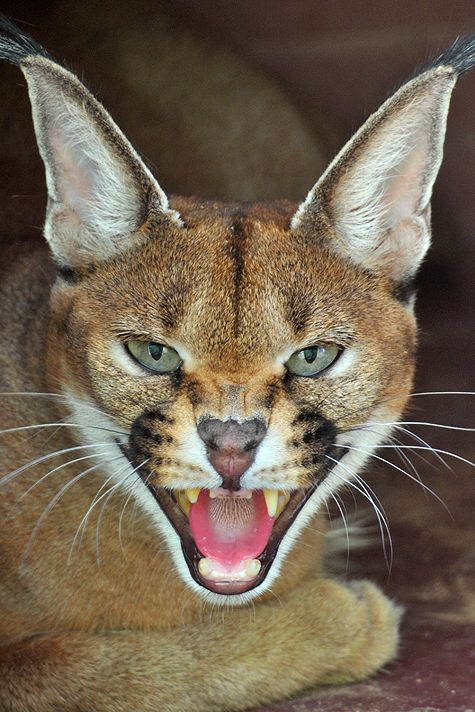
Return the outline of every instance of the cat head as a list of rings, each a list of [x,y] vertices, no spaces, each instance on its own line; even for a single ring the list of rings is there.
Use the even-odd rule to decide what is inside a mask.
[[[8,21],[1,22],[0,56],[19,64],[27,80],[39,148],[45,165],[49,199],[44,232],[59,270],[51,297],[51,320],[46,368],[69,400],[72,415],[81,425],[81,442],[109,439],[109,457],[103,473],[140,503],[164,535],[179,573],[193,589],[219,601],[241,602],[269,587],[297,536],[321,506],[357,474],[400,416],[412,385],[416,336],[411,283],[430,243],[430,197],[441,159],[449,99],[458,75],[475,62],[474,39],[461,40],[392,95],[343,148],[299,207],[288,204],[224,204],[167,196],[110,116],[78,79]]]

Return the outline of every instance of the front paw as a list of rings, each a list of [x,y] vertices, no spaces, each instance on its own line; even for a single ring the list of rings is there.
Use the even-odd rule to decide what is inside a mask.
[[[367,581],[354,581],[345,586],[347,597],[342,595],[340,603],[344,605],[341,611],[342,625],[346,623],[349,635],[347,642],[343,647],[344,655],[341,666],[327,677],[324,683],[342,683],[355,681],[367,677],[381,668],[397,655],[399,640],[399,625],[403,609],[392,601],[375,585]]]

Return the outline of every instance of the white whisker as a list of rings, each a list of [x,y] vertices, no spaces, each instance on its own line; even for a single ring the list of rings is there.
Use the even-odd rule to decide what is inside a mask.
[[[385,512],[379,508],[380,503],[378,498],[368,485],[351,469],[345,463],[330,456],[326,455],[325,457],[341,467],[349,473],[351,478],[355,477],[360,483],[362,488],[358,487],[355,483],[348,479],[337,474],[335,467],[332,471],[332,475],[334,475],[343,482],[353,488],[365,497],[374,509],[377,519],[381,537],[383,552],[389,573],[391,571],[393,559],[393,550],[392,539],[387,518]],[[390,553],[389,560],[386,549],[385,532],[386,532],[390,549]]]
[[[418,435],[407,428],[403,427],[407,423],[395,422],[386,424],[395,428],[395,429],[405,433],[421,444],[425,446],[427,450],[431,452],[446,468],[451,471],[453,470],[428,442]],[[368,430],[372,432],[378,432],[377,430],[373,431],[372,428],[381,425],[378,423],[367,423],[353,428],[356,430]],[[420,455],[419,456],[426,464],[433,465],[427,459]]]
[[[425,449],[429,452],[450,471],[453,471],[449,464],[444,459],[432,446],[432,445],[408,428],[404,428],[402,423],[397,422],[395,423],[386,423],[386,424],[408,435],[418,442],[425,446]],[[380,423],[362,423],[349,429],[345,432],[354,432],[360,430],[366,430],[372,432],[378,433],[378,431],[372,429],[380,426]],[[424,461],[427,465],[434,466],[433,464],[422,455],[418,453],[414,453]],[[402,444],[399,440],[397,447],[401,447]],[[413,466],[411,462],[411,470]]]
[[[417,469],[414,464],[404,450],[400,450],[397,446],[399,443],[399,441],[396,446],[396,450],[398,456],[403,464],[410,468],[410,469],[414,474],[420,484],[423,485],[423,481]],[[391,440],[395,441],[395,438],[391,438]]]
[[[382,538],[383,548],[385,558],[389,572],[392,568],[393,558],[393,550],[392,539],[389,528],[388,517],[381,501],[374,491],[370,486],[358,473],[353,471],[353,475],[356,480],[366,492],[370,495],[371,499],[375,501],[377,505],[376,513],[381,515],[388,537],[390,548],[390,554],[389,561],[385,548],[385,537]]]
[[[96,464],[82,472],[67,482],[56,494],[50,501],[43,511],[36,523],[31,534],[25,549],[20,566],[24,565],[28,557],[35,537],[42,523],[68,489],[69,489],[77,482],[88,474],[102,465],[102,463],[96,463]]]
[[[54,427],[58,429],[63,427],[68,428],[80,428],[84,429],[85,427],[97,430],[123,435],[128,435],[127,431],[121,431],[98,426],[91,425],[89,424],[86,426],[70,422],[56,422],[52,423],[45,423],[21,426],[10,428],[0,430],[0,435],[7,434],[35,429],[41,429]]]
[[[429,391],[423,392],[411,393],[409,397],[433,395],[475,395],[475,392],[467,391]]]
[[[434,455],[437,460],[442,464],[449,470],[452,471],[452,468],[448,464],[434,448],[426,441],[418,435],[407,428],[397,424],[396,429],[401,431],[413,438],[417,442],[426,447],[430,453]],[[429,462],[426,459],[425,462]]]
[[[465,432],[475,432],[475,428],[470,427],[466,427],[456,426],[446,424],[438,423],[433,423],[421,421],[401,421],[398,423],[394,423],[394,425],[408,425],[424,426],[442,429],[453,430]],[[391,422],[390,425],[393,425]]]
[[[434,423],[423,421],[396,421],[394,422],[384,422],[384,425],[392,426],[407,425],[424,426],[466,432],[475,432],[475,428],[471,427],[464,427],[451,425],[440,423]],[[382,426],[381,423],[366,422],[356,426],[349,428],[349,430],[353,430],[362,429],[367,426],[372,427]]]
[[[347,522],[345,515],[346,509],[340,497],[335,493],[331,493],[331,496],[337,507],[339,511],[344,525],[346,540],[347,547],[346,564],[346,571],[348,572],[349,567],[350,549],[350,545],[349,532]]]
[[[430,488],[421,481],[396,464],[370,451],[366,451],[362,449],[352,446],[342,445],[345,449],[352,450],[371,457],[380,461],[390,466],[405,475],[410,479],[414,481],[418,484],[425,490],[432,495],[439,501],[449,514],[451,513],[443,500]],[[404,448],[407,446],[395,445],[383,445],[377,447],[380,448],[389,447],[393,449],[396,448]],[[409,448],[413,447],[417,448],[418,446],[408,446]]]
[[[83,517],[82,518],[77,529],[70,548],[70,552],[68,558],[68,565],[70,562],[75,545],[79,536],[81,535],[81,539],[78,546],[80,546],[88,519],[97,501],[101,501],[98,498],[101,493],[107,485],[115,476],[114,474],[106,478],[99,489],[94,496],[92,501]],[[109,461],[109,464],[122,459],[120,455]]]
[[[134,484],[133,482],[131,488],[130,486],[130,491],[125,500],[120,512],[118,528],[119,541],[121,548],[122,552],[124,553],[122,534],[122,523],[126,508],[132,497],[134,493]]]
[[[19,498],[19,500],[23,499],[27,495],[47,478],[54,473],[62,469],[80,461],[97,457],[101,457],[108,453],[96,453],[89,455],[84,456],[70,460],[54,468],[44,475],[38,480],[33,483]]]
[[[0,478],[0,486],[5,485],[16,477],[32,467],[64,454],[90,448],[94,448],[107,446],[111,444],[109,441],[105,443],[99,443],[75,446],[59,450],[53,452],[35,459],[27,463],[5,475]]]
[[[399,445],[398,447],[406,449],[419,450],[434,451],[440,454],[449,456],[471,466],[471,467],[475,467],[475,463],[461,456],[451,452],[438,448],[428,448],[423,446],[413,445]],[[384,444],[386,445],[379,445],[378,448],[379,449],[385,448],[386,449],[394,448],[396,446],[392,445]]]
[[[111,498],[118,488],[122,487],[131,474],[132,473],[126,472],[122,479],[106,491],[96,503],[94,507],[98,504],[101,499],[104,499],[96,524],[95,540],[96,556],[96,564],[99,569],[100,567],[100,557],[99,536],[100,528],[105,509]]]
[[[122,478],[114,485],[101,495],[101,493],[110,481],[116,477],[118,473],[115,473],[107,478],[102,485],[94,497],[88,509],[82,519],[78,527],[71,546],[68,561],[70,560],[76,542],[79,535],[81,534],[81,539],[87,525],[87,522],[93,510],[97,505],[101,501],[109,494],[124,484],[127,479],[135,473],[145,464],[150,460],[148,459],[132,470],[127,472],[122,476],[121,474],[125,468],[121,468],[118,476]],[[126,468],[130,467],[128,461],[125,467]],[[97,529],[96,531],[96,547],[97,545]]]

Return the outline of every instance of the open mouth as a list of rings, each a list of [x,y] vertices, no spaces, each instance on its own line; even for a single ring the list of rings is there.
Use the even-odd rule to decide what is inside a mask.
[[[305,503],[314,491],[315,487],[290,493],[276,490],[239,490],[234,492],[224,489],[192,489],[169,492],[149,485],[156,499],[180,538],[184,556],[192,576],[197,583],[211,591],[227,595],[247,592],[258,586],[265,578],[277,553],[281,540]]]
[[[154,485],[147,476],[144,482],[180,538],[183,554],[191,575],[197,584],[213,592],[227,595],[244,593],[253,590],[263,582],[269,572],[284,536],[307,502],[332,468],[333,464],[342,458],[346,451],[334,443],[326,449],[333,455],[320,470],[311,487],[290,491],[271,489],[238,490],[234,491],[225,488],[205,489],[170,490]],[[125,456],[131,461],[127,447],[116,441]]]

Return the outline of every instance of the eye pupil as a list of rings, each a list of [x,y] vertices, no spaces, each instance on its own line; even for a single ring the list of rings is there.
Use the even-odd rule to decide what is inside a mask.
[[[158,361],[162,356],[164,346],[153,342],[148,343],[148,350],[149,354],[153,359]]]
[[[318,349],[314,348],[309,348],[304,350],[303,354],[306,362],[309,363],[313,363],[317,357],[318,353]]]

